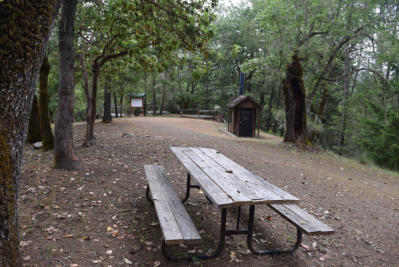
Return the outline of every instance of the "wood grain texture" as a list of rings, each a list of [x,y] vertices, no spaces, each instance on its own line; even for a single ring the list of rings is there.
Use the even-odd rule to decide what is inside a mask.
[[[294,204],[271,204],[270,207],[286,219],[299,228],[305,233],[309,235],[333,234],[334,230],[328,226],[317,219],[313,216]]]
[[[214,204],[220,207],[226,207],[234,205],[233,201],[221,188],[210,179],[207,174],[202,171],[184,152],[189,150],[188,148],[182,147],[171,147],[172,152],[174,153],[183,165],[184,165],[188,172],[192,177],[197,182]]]
[[[187,170],[203,189],[212,201],[218,206],[241,205],[264,204],[273,204],[294,203],[299,201],[297,198],[257,176],[215,150],[213,149],[193,147],[171,147],[171,149],[183,164]],[[219,197],[223,199],[223,204],[214,200]]]
[[[164,166],[145,165],[144,167],[154,204],[158,218],[165,241],[168,245],[172,244],[191,243],[196,243],[200,242],[201,238],[189,215],[182,204],[180,199],[174,190],[173,186],[165,174]]]

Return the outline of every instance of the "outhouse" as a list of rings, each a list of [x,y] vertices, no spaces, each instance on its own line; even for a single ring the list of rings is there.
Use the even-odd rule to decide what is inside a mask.
[[[244,137],[254,137],[258,127],[257,122],[258,122],[257,117],[261,108],[261,107],[255,100],[248,96],[240,95],[240,96],[231,101],[228,105],[229,111],[228,131],[232,133],[237,136]]]

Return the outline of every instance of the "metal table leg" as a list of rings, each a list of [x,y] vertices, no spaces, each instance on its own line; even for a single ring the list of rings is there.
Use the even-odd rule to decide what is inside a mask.
[[[146,197],[148,201],[152,204],[153,204],[153,201],[150,197],[150,192],[149,185],[147,185],[146,190]]]
[[[190,189],[193,188],[199,189],[201,188],[197,185],[191,185],[191,177],[189,173],[187,173],[187,177],[186,190],[186,195],[184,199],[183,198],[182,203],[184,203],[189,199],[190,195]]]
[[[247,245],[249,250],[254,254],[260,255],[269,254],[274,254],[289,253],[295,251],[300,245],[302,241],[302,232],[298,227],[297,230],[297,240],[295,244],[291,247],[287,249],[264,250],[255,250],[252,245],[253,229],[254,222],[255,206],[253,205],[250,206],[248,225]]]

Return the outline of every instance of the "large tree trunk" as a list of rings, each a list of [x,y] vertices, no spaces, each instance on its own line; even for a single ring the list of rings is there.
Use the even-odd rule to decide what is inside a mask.
[[[117,101],[117,97],[115,92],[113,92],[114,103],[115,113],[115,117],[118,117],[118,112]]]
[[[38,71],[46,49],[50,31],[59,8],[60,0],[48,0],[22,1],[0,1],[0,56],[1,60],[0,77],[0,178],[0,266],[21,266],[19,249],[17,202],[18,190],[18,183],[24,142],[26,135],[27,126],[33,98]]]
[[[39,85],[40,91],[39,105],[40,121],[41,136],[42,144],[42,151],[46,151],[50,150],[54,148],[54,138],[50,122],[48,107],[49,98],[48,95],[48,76],[50,71],[50,67],[47,56],[44,59],[40,69],[40,77],[39,75],[40,87]]]
[[[61,16],[61,20],[59,24],[59,78],[58,103],[58,110],[56,115],[55,130],[55,149],[54,154],[55,168],[71,170],[79,169],[81,165],[79,160],[74,151],[73,138],[73,116],[74,94],[74,48],[73,44],[74,38],[74,25],[77,0],[64,0]]]
[[[97,85],[99,72],[99,68],[95,62],[92,67],[92,89],[90,97],[87,99],[86,118],[86,132],[84,144],[82,145],[88,147],[94,145],[96,142],[96,138],[94,132],[94,126],[96,117],[97,93]]]
[[[112,98],[110,82],[110,78],[108,75],[105,77],[104,94],[104,102],[103,117],[102,122],[105,123],[110,123],[112,120],[111,110]]]
[[[286,122],[286,129],[285,133],[284,142],[291,142],[298,144],[302,146],[306,145],[306,93],[304,85],[302,78],[303,71],[300,63],[300,59],[296,51],[292,57],[292,62],[287,66],[286,73],[286,78],[282,81],[285,100]]]
[[[41,141],[41,136],[40,119],[38,103],[37,97],[35,94],[34,97],[31,110],[30,119],[29,117],[28,131],[26,141],[31,144],[37,142]]]

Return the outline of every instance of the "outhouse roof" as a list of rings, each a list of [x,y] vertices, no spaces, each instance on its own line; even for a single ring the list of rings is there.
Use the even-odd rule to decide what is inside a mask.
[[[261,108],[260,104],[257,103],[253,98],[249,96],[242,95],[234,99],[227,105],[229,108],[233,108],[237,106],[243,102],[245,101],[249,101],[251,102],[260,109]]]

